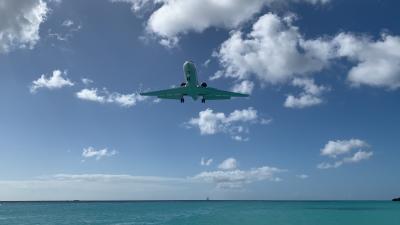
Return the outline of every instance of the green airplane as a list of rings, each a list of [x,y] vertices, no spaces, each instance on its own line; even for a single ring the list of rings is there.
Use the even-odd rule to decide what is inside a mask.
[[[180,87],[163,90],[150,92],[140,93],[140,95],[145,96],[155,96],[161,99],[180,99],[181,103],[184,103],[184,96],[189,96],[196,101],[200,97],[202,97],[202,103],[205,103],[206,100],[224,100],[229,99],[232,97],[247,97],[250,95],[246,94],[238,93],[220,90],[214,88],[208,87],[205,82],[199,83],[197,77],[197,73],[196,68],[194,63],[190,61],[186,61],[183,65],[184,76],[185,82],[181,83]]]

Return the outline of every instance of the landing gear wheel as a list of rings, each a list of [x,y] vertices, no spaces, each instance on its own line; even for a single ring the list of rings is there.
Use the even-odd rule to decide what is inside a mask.
[[[183,96],[180,100],[181,103],[184,103],[184,99]]]
[[[205,103],[205,99],[204,98],[200,101],[203,103]]]

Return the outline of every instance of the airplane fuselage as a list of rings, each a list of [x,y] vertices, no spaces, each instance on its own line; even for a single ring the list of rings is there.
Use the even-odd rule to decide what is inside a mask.
[[[198,85],[197,73],[196,69],[195,64],[189,61],[187,61],[183,64],[184,78],[188,86],[193,86],[197,87]]]
[[[186,83],[187,91],[187,95],[192,97],[195,100],[197,100],[199,94],[197,90],[199,90],[197,88],[199,85],[197,75],[197,71],[194,63],[190,61],[186,61],[183,65],[184,78]]]

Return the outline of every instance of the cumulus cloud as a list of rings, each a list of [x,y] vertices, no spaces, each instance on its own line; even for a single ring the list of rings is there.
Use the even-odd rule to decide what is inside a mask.
[[[379,40],[375,41],[370,38],[363,36],[357,36],[347,33],[342,33],[335,37],[333,41],[337,48],[337,52],[338,56],[347,58],[351,61],[357,62],[356,66],[352,67],[348,74],[348,81],[355,86],[366,85],[376,87],[383,87],[391,89],[396,89],[400,87],[400,37],[383,34]]]
[[[216,184],[217,188],[223,188],[221,189],[232,188],[242,188],[245,184],[249,184],[258,181],[262,181],[266,180],[271,181],[279,181],[283,180],[275,175],[279,173],[286,171],[285,170],[273,167],[263,166],[264,167],[255,168],[248,170],[242,170],[238,169],[230,170],[219,170],[215,171],[203,172],[193,177],[193,179],[212,183]]]
[[[288,95],[284,103],[284,106],[290,108],[303,108],[312,106],[320,104],[324,101],[323,100],[321,96],[324,92],[328,90],[328,88],[324,86],[320,86],[316,85],[313,79],[305,78],[294,78],[291,84],[293,85],[293,86],[302,88],[304,90],[298,95],[300,96]]]
[[[0,0],[0,53],[6,53],[14,49],[21,48],[33,48],[39,40],[39,29],[41,24],[45,21],[47,12],[49,11],[46,2],[39,0],[10,1],[8,0]]]
[[[243,93],[247,94],[251,94],[254,88],[254,83],[251,81],[248,80],[244,80],[239,83],[235,84],[232,88],[232,91],[235,92]]]
[[[257,111],[251,107],[247,108],[249,109],[236,110],[227,115],[221,112],[215,112],[211,109],[207,109],[199,112],[199,117],[190,119],[186,124],[189,128],[192,127],[197,127],[202,135],[210,135],[218,133],[227,133],[235,140],[242,141],[248,139],[242,136],[242,135],[249,132],[248,125],[251,124],[259,124],[264,120],[258,118]]]
[[[317,39],[307,40],[299,33],[299,29],[293,25],[289,17],[281,18],[271,12],[260,17],[254,24],[250,33],[246,35],[239,31],[233,32],[228,40],[222,43],[218,51],[213,54],[217,57],[224,70],[219,72],[219,76],[223,75],[229,77],[240,79],[245,79],[253,75],[263,82],[274,84],[287,81],[297,75],[306,75],[315,72],[320,71],[329,64],[329,60],[332,56],[330,44],[321,39]]]
[[[221,164],[219,164],[218,168],[222,170],[233,170],[237,168],[237,162],[235,158],[229,158],[225,159],[222,163],[221,161]]]
[[[366,151],[361,149],[371,147],[365,141],[358,139],[351,139],[349,140],[345,140],[329,141],[321,150],[321,155],[336,159],[336,161],[330,163],[328,162],[323,162],[317,165],[317,168],[322,169],[337,168],[341,166],[346,163],[355,163],[369,159],[373,155],[373,151]],[[338,156],[344,156],[340,159],[337,160]],[[353,154],[351,153],[357,151]]]
[[[213,160],[212,158],[207,159],[203,157],[202,156],[200,163],[200,165],[205,166],[210,166],[212,164]]]
[[[364,160],[370,158],[373,154],[373,152],[371,152],[359,151],[355,153],[352,157],[346,158],[343,160],[346,162],[360,162],[358,161]]]
[[[167,46],[170,46],[177,43],[180,35],[190,32],[202,32],[208,28],[212,27],[216,27],[232,29],[240,25],[249,20],[266,6],[270,6],[273,4],[283,4],[291,2],[305,2],[313,4],[329,2],[326,0],[288,0],[284,1],[278,0],[237,0],[233,1],[225,0],[220,1],[214,0],[206,0],[202,1],[192,0],[111,0],[111,2],[119,2],[130,3],[132,11],[137,14],[143,9],[148,10],[155,9],[148,18],[146,29],[149,33],[154,34],[161,39],[160,43]]]
[[[109,157],[117,154],[117,151],[114,150],[110,151],[106,148],[97,150],[93,147],[89,146],[91,147],[84,148],[82,153],[82,157],[87,158],[94,158],[97,160],[99,160],[104,157]]]
[[[364,147],[368,147],[368,145],[365,141],[358,139],[352,139],[348,140],[343,140],[329,141],[321,150],[321,155],[327,156],[335,158],[339,155],[345,154],[355,149],[363,148]]]
[[[105,97],[98,94],[98,90],[94,88],[90,89],[86,89],[86,88],[76,93],[76,96],[80,99],[89,101],[93,101],[101,103],[104,103],[105,101]]]
[[[83,100],[96,102],[101,103],[113,103],[123,107],[130,107],[134,106],[139,102],[143,101],[147,99],[147,97],[143,96],[142,96],[138,93],[127,94],[123,94],[116,92],[111,93],[106,90],[108,89],[104,89],[101,91],[95,88],[85,88],[76,93],[76,97]]]
[[[254,24],[250,32],[246,34],[240,31],[233,31],[228,39],[222,43],[218,50],[213,54],[219,61],[223,69],[219,71],[211,78],[231,77],[239,80],[248,79],[254,75],[260,82],[273,84],[285,83],[297,77],[314,74],[327,68],[336,60],[345,59],[355,65],[348,71],[347,79],[352,86],[366,85],[391,89],[396,89],[400,87],[400,37],[383,34],[380,39],[375,40],[365,35],[356,35],[349,33],[340,33],[333,37],[318,37],[314,39],[306,39],[300,32],[299,28],[293,25],[294,17],[290,16],[281,18],[271,12],[260,17]],[[288,105],[313,105],[318,104],[322,101],[318,96],[305,94],[299,97],[289,96],[287,100]]]
[[[347,74],[347,79],[352,86],[366,85],[391,89],[400,88],[400,37],[384,34],[378,41],[363,35],[356,35],[349,33],[340,33],[333,37],[319,37],[312,39],[306,39],[300,32],[299,28],[294,25],[295,16],[291,15],[282,18],[271,13],[262,16],[254,23],[250,33],[245,33],[237,30],[244,22],[248,21],[265,7],[277,4],[278,0],[223,1],[208,0],[204,1],[190,0],[112,0],[112,2],[123,2],[131,4],[132,10],[137,13],[143,9],[152,11],[147,21],[146,30],[159,37],[162,45],[169,47],[176,45],[179,41],[179,36],[188,32],[201,32],[210,27],[219,27],[231,29],[235,29],[228,40],[226,40],[214,54],[223,68],[215,74],[214,78],[223,77],[232,77],[241,80],[254,76],[263,82],[273,84],[288,82],[296,77],[314,74],[330,66],[333,60],[346,59],[355,64]],[[321,99],[316,96],[306,95],[297,97],[290,95],[287,100],[289,105],[313,105],[321,103]],[[330,1],[324,0],[285,0],[278,3],[303,2],[314,4],[323,4]],[[247,91],[251,90],[250,86],[245,83],[235,85],[236,90],[242,88]]]
[[[51,76],[47,78],[45,74],[42,74],[38,79],[33,81],[31,86],[30,87],[31,94],[37,92],[37,90],[45,88],[50,89],[59,89],[65,87],[72,86],[75,84],[67,78],[66,77],[66,71],[54,70]]]

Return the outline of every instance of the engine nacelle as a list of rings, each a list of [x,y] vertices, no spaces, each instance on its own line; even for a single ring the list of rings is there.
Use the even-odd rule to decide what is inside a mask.
[[[206,88],[207,86],[208,85],[204,82],[202,82],[201,85],[201,87]]]
[[[186,82],[182,82],[180,86],[182,87],[186,86]]]

